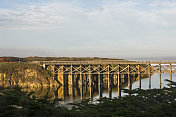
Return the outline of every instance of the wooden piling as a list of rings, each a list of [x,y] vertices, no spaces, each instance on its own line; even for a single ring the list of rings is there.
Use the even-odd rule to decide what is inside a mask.
[[[92,86],[92,81],[91,70],[91,66],[89,64],[89,85]]]
[[[170,64],[170,79],[172,82],[172,64]]]
[[[151,87],[151,72],[150,67],[151,65],[149,63],[148,67],[148,71],[149,79],[149,90]]]
[[[112,87],[109,87],[108,90],[108,94],[109,98],[112,98]]]
[[[90,89],[90,98],[93,99],[93,88],[90,84],[89,89],[90,87],[89,91]]]
[[[75,95],[74,85],[71,85],[71,94],[72,92],[71,97],[71,98],[74,103]]]
[[[161,83],[162,85],[161,78],[161,64],[159,64],[159,72],[160,84],[160,90],[161,88]]]
[[[140,69],[140,65],[138,65],[138,79],[139,77],[138,81],[139,79],[139,83],[138,86],[140,90],[141,88],[141,78]]]
[[[103,97],[102,96],[102,79],[100,74],[101,68],[99,64],[98,77],[98,86],[99,98]]]
[[[110,72],[110,66],[108,64],[107,68],[108,67],[107,73],[108,77],[107,75],[108,79],[108,88],[111,87],[111,80],[109,70]]]
[[[128,89],[131,90],[131,84],[130,71],[130,65],[128,65]]]
[[[53,67],[54,71],[53,70],[54,79],[59,82],[63,85],[66,85],[66,78],[67,78],[65,74],[64,73],[64,65],[58,66],[54,65]]]
[[[120,72],[120,66],[118,64],[118,75],[117,73],[118,77],[118,97],[121,98],[121,85]]]
[[[83,96],[84,87],[85,86],[81,85],[80,90],[81,96],[81,100],[83,100],[83,98],[84,94]]]
[[[66,86],[65,85],[61,86],[63,87],[63,99],[65,102],[66,92]]]
[[[73,66],[71,64],[70,68],[70,72],[71,80],[71,85],[74,85],[74,81],[73,74]]]
[[[80,77],[81,83],[79,84],[84,85],[84,79],[82,75],[82,66],[80,64]]]
[[[102,86],[100,82],[102,81],[100,80],[102,79],[98,78],[100,79],[99,82],[98,88],[99,94],[100,99],[102,96]],[[98,76],[99,77],[100,77],[100,75],[99,73]]]

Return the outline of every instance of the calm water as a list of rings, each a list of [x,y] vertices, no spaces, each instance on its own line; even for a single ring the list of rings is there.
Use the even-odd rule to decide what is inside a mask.
[[[22,89],[25,91],[29,92],[34,91],[34,95],[39,98],[41,98],[45,96],[48,96],[49,99],[52,100],[56,98],[62,99],[64,100],[60,102],[63,104],[71,103],[81,101],[79,100],[91,98],[93,100],[99,99],[100,97],[99,93],[99,89],[97,85],[94,85],[92,88],[88,86],[83,86],[85,87],[79,86],[63,86],[52,88],[44,88],[44,87],[37,89]],[[108,87],[107,86],[103,86],[102,89],[102,97],[106,97],[111,98],[118,97],[118,87],[116,86],[113,87],[108,89]],[[159,75],[160,74],[156,73],[151,76],[151,89],[154,88],[160,88],[160,80]],[[166,79],[170,80],[170,74],[168,73],[163,73],[165,74],[161,74],[161,83],[162,81],[161,87],[167,87],[168,82],[164,81]],[[141,88],[144,89],[149,89],[149,80],[148,78],[144,78],[142,79],[141,80]],[[132,89],[138,88],[138,81],[136,81],[132,83]],[[176,74],[172,74],[172,81],[176,81]],[[128,88],[125,84],[124,86],[123,84],[122,89],[128,89]],[[122,96],[126,95],[126,94],[122,92],[121,94]]]
[[[156,73],[152,75],[151,78],[151,89],[155,89],[153,88],[159,89],[160,87],[160,78],[158,73]],[[167,86],[168,82],[164,80],[166,79],[170,80],[170,74],[168,73],[165,73],[161,74],[161,88],[165,87],[169,87]],[[143,78],[145,79],[141,79],[141,88],[144,89],[149,89],[149,78]],[[113,87],[112,90],[112,98],[117,97],[118,97],[118,89],[117,87]],[[108,88],[107,88],[103,90],[102,95],[104,97],[109,97],[109,95]],[[134,89],[138,88],[138,86],[139,82],[137,81],[136,81],[132,83],[132,89]],[[176,83],[176,74],[172,74],[172,81],[175,81]],[[98,99],[99,97],[98,92],[95,94],[94,95],[93,99]],[[128,86],[123,87],[122,85],[122,89],[128,89]],[[121,92],[122,96],[127,94],[125,94],[125,93]]]

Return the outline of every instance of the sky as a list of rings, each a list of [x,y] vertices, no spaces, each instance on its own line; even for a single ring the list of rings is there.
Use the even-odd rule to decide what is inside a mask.
[[[0,0],[0,56],[19,56],[17,57],[36,56],[81,57],[104,57],[117,58],[140,57],[164,57],[175,56],[176,46],[176,0]]]

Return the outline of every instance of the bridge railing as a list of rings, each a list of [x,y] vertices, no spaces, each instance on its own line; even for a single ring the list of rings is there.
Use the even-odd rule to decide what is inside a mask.
[[[144,63],[157,64],[172,64],[170,63],[175,64],[176,62],[176,60],[129,60],[131,61],[135,61],[137,63]]]

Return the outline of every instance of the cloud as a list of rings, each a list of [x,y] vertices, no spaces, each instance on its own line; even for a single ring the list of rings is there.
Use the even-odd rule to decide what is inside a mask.
[[[2,9],[0,9],[0,25],[6,28],[27,28],[43,28],[57,24],[60,24],[66,22],[69,18],[69,14],[74,14],[75,10],[73,7],[68,4],[59,3],[52,3],[45,6],[34,6],[36,5],[29,6],[25,6],[21,7],[16,10]]]
[[[31,48],[38,46],[55,53],[54,55],[72,56],[77,55],[77,56],[86,55],[90,56],[94,55],[105,56],[114,56],[118,54],[120,56],[131,55],[129,56],[138,55],[151,55],[152,50],[153,55],[162,54],[161,52],[171,55],[175,48],[176,18],[176,7],[175,9],[176,2],[163,0],[147,0],[149,1],[141,0],[103,0],[93,7],[83,5],[82,1],[80,5],[78,0],[74,0],[75,2],[59,2],[58,0],[52,1],[41,5],[37,4],[19,5],[16,9],[0,8],[0,31],[1,36],[0,40],[8,44],[0,43],[1,47],[8,47],[7,44],[9,45],[17,48],[21,46]],[[169,54],[164,48],[170,48]],[[31,54],[36,52],[31,50]],[[46,53],[44,54],[51,55]]]
[[[117,1],[112,4],[111,2],[104,1],[104,3],[100,7],[96,9],[92,8],[82,8],[78,6],[72,4],[68,2],[67,3],[59,2],[52,2],[42,6],[38,5],[29,5],[21,7],[20,7],[16,10],[4,9],[0,9],[0,25],[1,27],[10,28],[22,28],[26,29],[31,28],[46,28],[55,27],[57,23],[58,24],[65,24],[79,20],[89,20],[96,23],[103,23],[101,24],[107,23],[111,24],[112,23],[119,25],[124,25],[122,24],[131,25],[134,23],[140,23],[138,24],[145,23],[153,24],[157,24],[161,26],[168,26],[175,25],[176,11],[175,7],[176,3],[163,1],[157,1],[151,2],[147,4],[144,4],[144,1],[140,1],[136,0],[136,1]],[[145,10],[147,9],[142,10],[140,9],[144,7],[151,8],[151,10]],[[161,9],[156,9],[154,8],[158,7]]]

